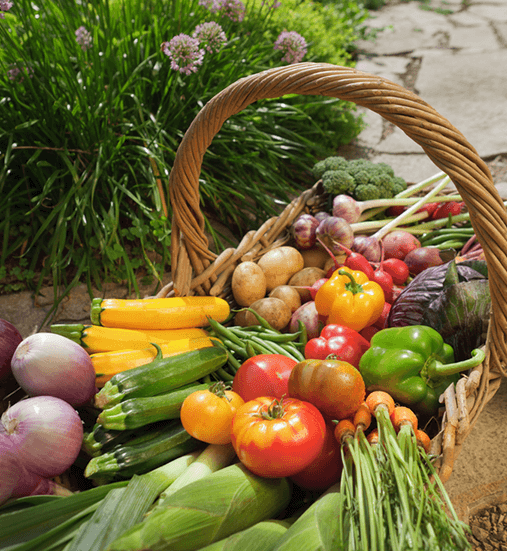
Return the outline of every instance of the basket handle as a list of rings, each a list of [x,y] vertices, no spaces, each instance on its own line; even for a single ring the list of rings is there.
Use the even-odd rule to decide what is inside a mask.
[[[422,147],[432,162],[450,177],[467,206],[477,238],[484,250],[489,272],[489,280],[492,302],[492,314],[490,324],[490,360],[506,375],[500,364],[507,365],[507,303],[505,290],[507,286],[507,212],[486,165],[461,133],[429,105],[415,94],[384,78],[361,72],[352,68],[319,63],[299,63],[268,70],[242,78],[221,91],[204,106],[188,129],[178,149],[169,179],[169,193],[173,211],[171,252],[172,258],[173,293],[183,295],[190,294],[192,274],[200,274],[216,260],[216,255],[210,251],[204,229],[204,219],[200,209],[199,178],[204,154],[225,121],[257,100],[280,97],[286,94],[319,95],[339,98],[369,108],[397,126]],[[203,286],[203,292],[209,291],[209,287]]]

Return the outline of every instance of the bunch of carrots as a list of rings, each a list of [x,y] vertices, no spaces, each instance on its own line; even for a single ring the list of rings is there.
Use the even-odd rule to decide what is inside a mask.
[[[443,550],[464,550],[472,548],[466,537],[468,526],[459,520],[446,491],[436,472],[429,455],[430,437],[418,427],[418,420],[411,408],[396,406],[392,397],[384,391],[371,392],[353,418],[341,420],[335,427],[335,436],[342,445],[343,470],[339,488],[344,497],[344,505],[339,508],[338,531],[342,540],[339,548],[369,551],[420,549]],[[376,421],[376,427],[367,433],[373,417]]]

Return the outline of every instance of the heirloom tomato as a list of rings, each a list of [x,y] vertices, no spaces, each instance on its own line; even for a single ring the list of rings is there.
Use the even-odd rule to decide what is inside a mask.
[[[232,444],[240,461],[250,470],[257,475],[269,478],[276,478],[294,475],[309,465],[320,453],[324,444],[326,429],[324,418],[315,406],[301,400],[290,398],[276,399],[272,397],[259,397],[246,403],[237,410],[232,422]]]
[[[247,359],[240,367],[236,373],[232,385],[232,390],[240,395],[245,402],[249,401],[261,396],[270,396],[279,399],[288,394],[288,380],[293,367],[296,365],[297,361],[281,354],[262,354]]]
[[[231,427],[232,419],[238,408],[244,404],[243,399],[236,393],[228,389],[221,380],[211,385],[209,389],[195,391],[184,399],[180,412],[180,419],[185,430],[192,436],[197,439],[210,444],[226,444],[231,442]]]

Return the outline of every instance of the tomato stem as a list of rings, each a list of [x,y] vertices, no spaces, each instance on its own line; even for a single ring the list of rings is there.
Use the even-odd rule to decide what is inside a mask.
[[[283,395],[280,400],[274,399],[271,403],[267,408],[262,408],[259,413],[259,414],[263,419],[270,420],[278,419],[282,418],[285,412],[283,405]]]
[[[231,401],[230,398],[228,398],[226,394],[226,390],[230,390],[231,387],[226,386],[224,382],[222,381],[217,381],[209,387],[209,391],[221,398],[225,398],[226,400]]]

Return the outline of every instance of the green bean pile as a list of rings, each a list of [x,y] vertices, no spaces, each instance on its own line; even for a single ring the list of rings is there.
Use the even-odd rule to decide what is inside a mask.
[[[445,249],[455,249],[459,251],[474,234],[474,230],[472,226],[457,227],[443,227],[427,233],[419,238],[422,247],[435,247],[442,250]]]
[[[304,325],[300,323],[298,332],[282,333],[276,330],[261,316],[248,307],[248,310],[256,316],[259,324],[246,327],[234,326],[225,326],[214,320],[209,320],[210,327],[208,329],[209,335],[220,340],[228,354],[228,363],[222,367],[220,375],[230,381],[233,380],[235,374],[243,362],[251,357],[262,354],[281,354],[293,359],[298,362],[304,360],[304,349],[307,337]]]

